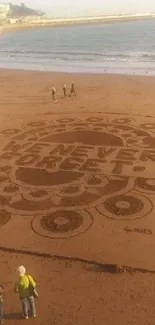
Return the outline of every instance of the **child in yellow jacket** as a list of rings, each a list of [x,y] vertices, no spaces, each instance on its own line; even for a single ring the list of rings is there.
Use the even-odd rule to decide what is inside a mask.
[[[20,266],[17,270],[18,278],[17,282],[15,284],[15,292],[19,294],[19,298],[20,298],[22,305],[23,318],[28,319],[28,305],[29,305],[32,317],[36,317],[36,309],[35,304],[34,293],[35,293],[37,297],[37,293],[38,292],[34,291],[36,287],[36,284],[32,277],[32,276],[26,274],[26,270],[24,266]]]

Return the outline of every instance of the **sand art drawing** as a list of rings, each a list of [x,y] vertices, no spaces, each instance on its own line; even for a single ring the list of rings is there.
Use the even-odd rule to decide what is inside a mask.
[[[92,226],[94,216],[91,212],[92,206],[101,217],[105,217],[118,220],[131,220],[146,217],[152,211],[155,188],[154,166],[155,160],[155,124],[150,123],[142,124],[135,118],[113,117],[107,114],[101,117],[88,117],[82,118],[74,117],[60,118],[50,121],[36,121],[25,124],[18,129],[5,129],[0,132],[0,136],[8,142],[3,149],[0,156],[0,208],[2,212],[0,219],[1,226],[10,219],[11,215],[20,215],[26,217],[33,217],[32,228],[36,233],[49,238],[63,238],[75,236],[84,232]]]

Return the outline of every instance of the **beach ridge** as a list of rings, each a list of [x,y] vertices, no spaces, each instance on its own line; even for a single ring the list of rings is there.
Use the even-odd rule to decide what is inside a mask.
[[[25,19],[20,18],[12,18],[10,19],[10,23],[5,23],[0,26],[0,34],[6,31],[12,30],[16,30],[34,28],[43,28],[64,26],[75,25],[81,25],[96,24],[107,23],[124,22],[140,20],[144,20],[155,19],[155,13],[151,13],[153,14],[142,14],[124,15],[102,16],[86,17],[64,18],[58,18],[38,17],[40,18],[33,17],[31,18],[29,17]]]

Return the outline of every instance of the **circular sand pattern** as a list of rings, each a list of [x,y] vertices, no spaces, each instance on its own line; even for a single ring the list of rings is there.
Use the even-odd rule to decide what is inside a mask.
[[[101,120],[101,117],[89,117],[91,118],[86,118],[86,121],[90,123],[96,123],[101,122],[102,118]]]
[[[93,222],[92,216],[86,210],[78,211],[71,211],[61,210],[52,213],[48,215],[39,217],[35,217],[32,222],[32,227],[35,232],[42,236],[52,238],[60,238],[58,239],[72,237],[79,235],[84,232],[90,228]]]
[[[131,207],[131,203],[129,201],[125,200],[121,201],[122,200],[116,202],[116,208],[119,208],[117,209],[122,210],[124,208],[126,210],[127,210]]]
[[[147,179],[146,182],[146,184],[152,187],[154,187],[155,190],[155,179]]]
[[[142,124],[141,123],[140,128],[148,130],[152,130],[150,131],[155,130],[155,123],[144,123],[146,124]]]
[[[80,227],[83,222],[83,220],[82,216],[78,213],[74,211],[55,211],[57,212],[53,212],[51,215],[43,217],[41,220],[41,223],[42,227],[49,231],[51,231],[57,233],[65,233],[69,231],[72,231]]]
[[[147,215],[151,212],[152,208],[152,205],[150,201],[146,198],[138,194],[134,193],[130,193],[127,195],[123,195],[115,196],[111,197],[106,200],[105,200],[103,204],[97,207],[97,211],[101,214],[109,218],[114,219],[126,220],[127,219],[136,219],[141,218]]]
[[[21,131],[20,129],[6,129],[2,131],[1,130],[0,134],[6,136],[11,136],[16,135],[22,132]]]
[[[143,215],[144,207],[142,204],[143,200],[134,197],[130,203],[130,192],[134,189],[136,177],[144,173],[145,177],[148,165],[153,159],[153,151],[155,148],[155,137],[148,132],[149,128],[142,129],[133,126],[134,122],[132,118],[126,117],[122,115],[111,115],[106,114],[101,116],[88,116],[77,118],[78,117],[66,116],[58,117],[54,120],[26,122],[21,130],[15,129],[8,129],[1,132],[5,135],[11,136],[3,151],[4,159],[4,164],[10,168],[9,173],[0,169],[0,180],[1,186],[0,205],[13,214],[28,215],[32,216],[52,213],[53,217],[53,211],[61,210],[82,211],[88,207],[104,206],[106,213],[115,213],[117,209],[124,216],[129,218],[138,214]],[[154,184],[148,181],[144,186],[137,182],[136,189],[150,193],[154,193]],[[115,195],[123,195],[126,199],[121,199],[117,202],[113,203],[115,209],[110,208],[106,199],[110,200],[114,200]],[[68,227],[70,223],[65,220],[64,227]],[[150,157],[145,148],[150,148]],[[128,201],[125,194],[129,192]],[[63,224],[62,216],[59,220]],[[81,229],[83,222],[77,229]],[[3,156],[1,160],[3,164]],[[73,229],[69,231],[77,231]]]
[[[8,212],[4,210],[0,210],[0,227],[4,225],[8,222],[9,222],[9,221],[11,218],[10,212],[9,214]]]
[[[105,209],[113,214],[118,215],[126,216],[135,214],[139,212],[143,209],[143,202],[140,200],[131,196],[125,196],[124,195],[120,196],[112,197],[105,201],[104,204]]]
[[[132,121],[132,119],[126,118],[117,118],[119,119],[115,119],[112,121],[114,124],[118,124],[116,123],[121,124],[130,124]]]
[[[37,128],[38,127],[42,127],[46,125],[46,122],[41,121],[35,122],[37,121],[33,122],[29,122],[27,125],[28,127],[32,127]]]
[[[136,190],[140,191],[141,192],[150,194],[154,195],[155,193],[155,179],[150,179],[144,178],[140,177],[142,178],[137,178],[136,181]]]
[[[64,124],[68,123],[72,123],[76,121],[76,119],[72,118],[61,118],[56,121],[59,123],[66,123]]]

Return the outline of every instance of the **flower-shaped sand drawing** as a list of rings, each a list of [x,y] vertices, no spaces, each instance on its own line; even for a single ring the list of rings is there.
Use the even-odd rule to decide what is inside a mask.
[[[19,215],[33,218],[32,226],[34,231],[44,236],[55,238],[61,238],[77,235],[87,230],[92,224],[95,217],[92,213],[92,208],[103,217],[115,219],[134,219],[146,216],[152,211],[153,203],[148,197],[155,194],[155,180],[152,176],[152,167],[155,161],[155,125],[151,123],[139,125],[137,121],[129,118],[120,117],[115,119],[108,115],[103,117],[77,118],[62,118],[55,121],[40,121],[27,123],[19,129],[7,129],[1,131],[1,138],[7,140],[0,157],[0,204],[1,210],[0,225],[8,222],[11,215]]]

